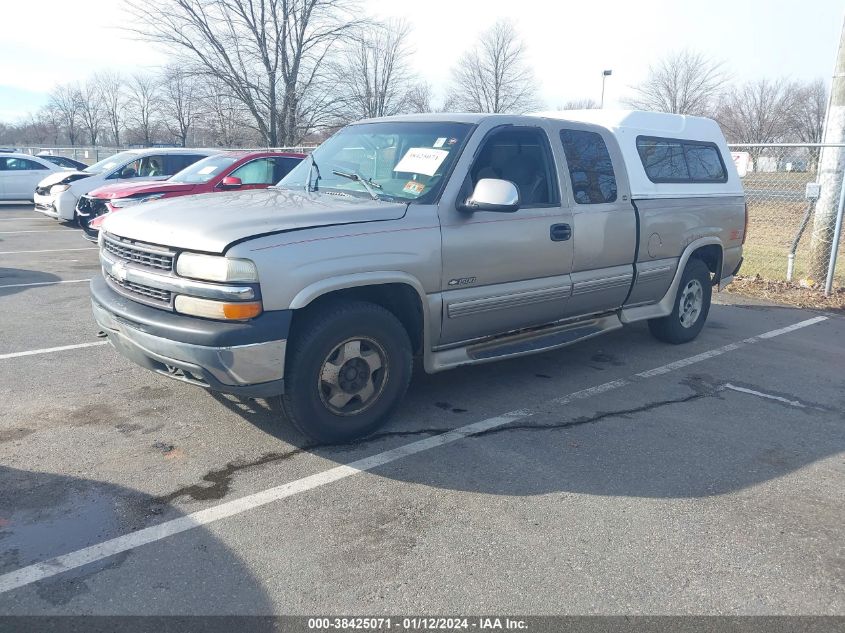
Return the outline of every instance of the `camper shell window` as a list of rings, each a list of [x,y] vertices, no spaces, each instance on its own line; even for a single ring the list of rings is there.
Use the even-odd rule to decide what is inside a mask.
[[[727,181],[727,172],[720,152],[716,144],[707,142],[679,139],[638,136],[636,140],[637,150],[648,178],[652,183],[723,183]]]

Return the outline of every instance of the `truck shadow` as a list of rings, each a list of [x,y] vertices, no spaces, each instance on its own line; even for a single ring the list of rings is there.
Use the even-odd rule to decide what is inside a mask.
[[[722,384],[708,376],[694,376],[660,389],[660,400],[651,400],[634,387],[610,404],[600,397],[573,408],[546,409],[535,415],[377,468],[373,475],[451,490],[520,496],[561,492],[654,498],[694,498],[729,493],[778,478],[845,450],[842,410],[809,407],[803,410],[779,404],[755,403],[738,414],[729,398],[749,396],[726,395]],[[454,413],[455,408],[445,403],[437,422],[423,426],[407,422],[401,411],[389,426],[355,444],[333,446],[310,443],[287,423],[280,423],[283,414],[277,402],[239,401],[215,394],[220,403],[290,447],[260,456],[256,461],[232,464],[213,473],[230,477],[239,470],[290,459],[307,452],[343,464],[483,419]],[[413,387],[403,411],[411,412],[424,405]],[[437,376],[433,382],[449,379]]]
[[[61,280],[56,274],[30,270],[0,267],[0,297],[4,297],[9,296],[36,286],[22,285],[25,284],[41,284],[52,283]]]
[[[196,527],[177,539],[168,540],[168,555],[149,553],[155,544],[145,545],[144,555],[136,557],[133,549],[0,594],[0,611],[7,615],[70,614],[147,615],[152,614],[228,614],[235,603],[245,613],[273,613],[273,606],[261,583],[235,553],[203,527]],[[136,490],[92,480],[0,466],[0,575],[180,516],[176,510],[162,506],[151,496]],[[255,620],[252,624],[261,630],[274,631],[272,623]],[[96,577],[105,570],[110,570],[103,578]]]

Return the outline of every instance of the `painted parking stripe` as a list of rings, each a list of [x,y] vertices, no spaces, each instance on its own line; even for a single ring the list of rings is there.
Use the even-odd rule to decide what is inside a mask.
[[[470,436],[533,416],[532,410],[522,409],[477,422],[392,449],[337,467],[255,493],[121,536],[0,575],[0,593],[4,593],[135,548],[229,517],[359,474],[418,453],[449,444]],[[558,404],[589,398],[649,377],[668,373],[653,371],[636,374],[629,379],[616,380],[572,393],[552,402]],[[757,342],[800,329],[824,321],[825,316],[808,320],[746,340],[746,342]],[[693,356],[699,362],[714,357],[704,354]],[[685,367],[692,362],[678,366]]]
[[[747,388],[734,385],[730,383],[725,383],[722,387],[726,389],[741,393],[747,394],[784,403],[797,408],[808,408],[804,404],[796,400],[792,400],[779,396]]]
[[[8,251],[0,252],[0,255],[22,254],[35,253],[65,252],[70,251],[79,251],[98,250],[98,247],[86,247],[84,248],[75,248],[57,249],[35,250],[13,251]]]
[[[64,280],[44,282],[39,282],[16,284],[0,285],[0,290],[7,288],[16,288],[40,286],[45,286],[61,284],[67,284],[89,282],[92,280],[88,277],[87,279],[69,280]]]
[[[85,343],[33,350],[3,354],[0,354],[0,360],[52,353],[98,346],[108,344],[107,340]]]

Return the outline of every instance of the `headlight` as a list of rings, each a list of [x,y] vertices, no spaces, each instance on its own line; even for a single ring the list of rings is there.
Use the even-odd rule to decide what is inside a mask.
[[[111,206],[115,208],[123,208],[141,203],[158,199],[164,196],[164,193],[160,193],[156,194],[152,194],[147,196],[143,196],[127,198],[115,198],[110,201]]]
[[[50,194],[53,195],[66,191],[70,188],[70,184],[58,184],[50,187]]]
[[[177,312],[184,314],[206,318],[232,320],[244,320],[256,317],[262,313],[262,302],[227,302],[211,300],[182,295],[177,295],[174,306]]]
[[[176,264],[176,274],[186,277],[210,281],[229,282],[258,282],[258,276],[255,264],[249,260],[206,255],[191,253],[183,253],[178,256]]]

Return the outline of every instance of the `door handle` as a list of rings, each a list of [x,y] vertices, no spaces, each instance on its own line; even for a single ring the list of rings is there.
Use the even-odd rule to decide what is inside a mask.
[[[570,239],[572,235],[572,230],[570,224],[555,224],[550,226],[550,237],[552,241],[565,241]]]

